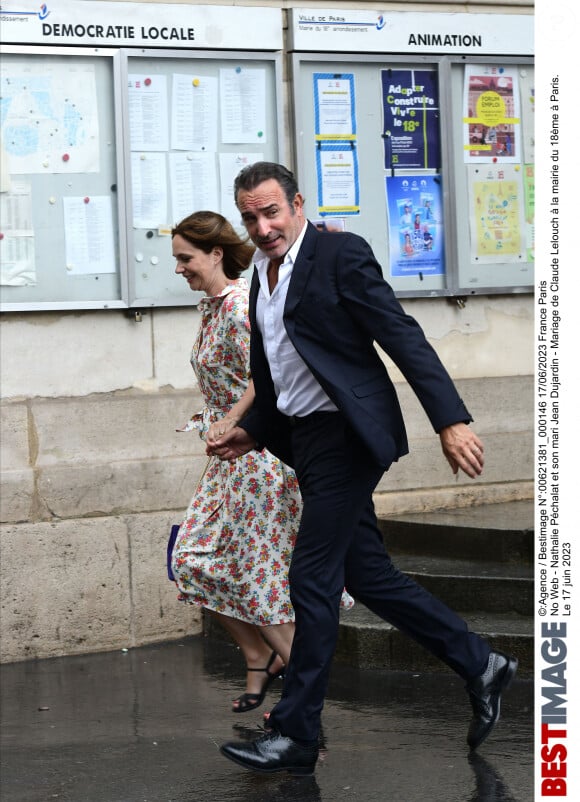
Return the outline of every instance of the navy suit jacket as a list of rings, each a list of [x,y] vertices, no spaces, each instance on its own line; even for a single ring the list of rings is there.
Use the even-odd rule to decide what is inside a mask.
[[[419,399],[436,432],[453,423],[472,420],[451,379],[416,321],[404,312],[366,241],[357,235],[344,232],[321,232],[309,223],[292,272],[282,321],[295,348],[325,391],[366,445],[378,464],[386,469],[408,450],[406,431],[396,391],[385,366],[374,347],[377,342],[400,369]],[[251,350],[250,365],[256,392],[254,405],[240,425],[283,461],[293,466],[289,420],[278,412],[273,384],[256,319],[256,302],[259,289],[258,272],[254,271],[250,293]]]

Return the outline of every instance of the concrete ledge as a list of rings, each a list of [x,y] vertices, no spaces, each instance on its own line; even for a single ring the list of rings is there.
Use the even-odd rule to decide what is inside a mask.
[[[426,512],[445,509],[453,509],[514,501],[534,499],[534,486],[532,481],[521,481],[498,484],[482,484],[460,485],[456,487],[423,488],[393,492],[381,492],[382,482],[373,496],[377,517],[416,512]]]
[[[38,498],[46,510],[46,517],[70,518],[147,512],[177,509],[180,515],[187,507],[207,460],[205,456],[192,456],[185,458],[169,458],[125,461],[113,463],[78,465],[67,464],[39,470],[37,485]]]
[[[168,581],[165,566],[165,550],[169,527],[176,519],[171,513],[77,520],[3,526],[0,570],[2,634],[0,660],[4,662],[87,653],[132,647],[148,642],[174,639],[200,632],[200,614],[196,609],[176,602],[176,588]]]
[[[30,520],[34,516],[33,507],[35,500],[35,477],[34,472],[30,467],[19,470],[2,471],[0,478],[0,522],[14,522]]]

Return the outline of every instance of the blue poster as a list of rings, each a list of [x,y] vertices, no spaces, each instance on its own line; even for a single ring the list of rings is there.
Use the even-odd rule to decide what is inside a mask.
[[[440,165],[440,147],[439,106],[437,74],[435,70],[397,69],[387,69],[381,71],[383,106],[383,133],[385,169],[402,168],[413,168],[438,169]]]
[[[440,275],[444,274],[444,236],[441,185],[441,178],[437,175],[408,175],[400,176],[386,177],[386,188],[389,234],[390,277]]]

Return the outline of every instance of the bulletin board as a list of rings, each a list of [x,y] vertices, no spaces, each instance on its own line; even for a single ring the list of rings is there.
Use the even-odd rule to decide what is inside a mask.
[[[279,54],[232,53],[149,51],[122,54],[126,115],[124,136],[125,146],[129,282],[130,305],[142,307],[180,305],[197,302],[203,294],[192,293],[187,283],[174,272],[170,233],[175,224],[194,211],[204,209],[219,211],[246,237],[233,197],[233,179],[244,166],[259,160],[279,161],[282,149],[281,134],[283,124],[278,88],[281,83],[281,62]]]
[[[3,107],[2,124],[2,179],[0,227],[2,309],[86,308],[123,307],[128,284],[120,268],[125,246],[120,217],[123,204],[123,155],[116,143],[121,142],[120,103],[118,94],[119,54],[113,51],[97,53],[81,49],[27,51],[23,48],[2,48],[1,90]]]
[[[533,62],[531,58],[475,57],[411,55],[294,52],[292,63],[295,121],[295,155],[298,178],[306,200],[307,215],[320,227],[354,231],[369,241],[387,279],[399,297],[533,292],[533,119],[530,100],[533,96]],[[478,100],[468,81],[488,80],[484,102],[501,95],[502,109],[482,112],[496,141],[481,143],[476,155],[469,133],[480,119],[468,108],[470,99]]]
[[[512,59],[490,60],[472,59],[451,60],[445,64],[445,80],[449,86],[453,113],[452,131],[448,141],[447,155],[453,198],[455,235],[452,242],[454,248],[452,281],[455,294],[464,295],[533,291],[534,276],[534,66],[532,60]]]
[[[368,241],[394,289],[401,295],[438,294],[446,290],[445,262],[446,230],[440,221],[433,233],[438,250],[424,251],[425,258],[404,261],[404,243],[414,239],[414,219],[404,222],[407,201],[416,209],[421,203],[421,193],[433,195],[439,220],[444,216],[440,163],[438,155],[433,159],[415,154],[412,168],[399,168],[397,159],[403,156],[393,151],[392,143],[395,127],[391,119],[384,119],[381,103],[384,81],[387,94],[393,81],[399,88],[401,75],[428,77],[436,90],[439,84],[437,63],[427,59],[400,59],[368,54],[364,56],[294,54],[293,68],[296,123],[297,170],[309,218],[319,220],[321,226],[331,227],[340,224],[347,230],[360,234]],[[394,205],[389,209],[387,186],[391,189],[391,180],[399,184]],[[436,109],[430,113],[438,132],[440,123],[446,126]],[[401,181],[401,175],[410,176],[416,190],[411,196],[411,186]],[[400,264],[390,275],[389,265]],[[397,247],[389,248],[396,238]]]
[[[241,231],[232,198],[233,177],[245,164],[262,159],[280,162],[282,150],[281,56],[278,52],[56,47],[8,45],[2,48],[2,168],[0,244],[2,267],[0,290],[2,311],[132,308],[197,304],[201,296],[174,273],[170,234],[172,226],[189,213],[204,208],[220,211]]]

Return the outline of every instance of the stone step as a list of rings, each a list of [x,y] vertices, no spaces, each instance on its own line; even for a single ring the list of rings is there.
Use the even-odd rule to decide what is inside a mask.
[[[459,509],[381,517],[379,521],[388,551],[399,568],[461,615],[471,629],[487,638],[494,648],[516,655],[520,662],[520,676],[532,676],[534,661],[534,581],[533,564],[534,542],[534,510],[532,501],[518,501]],[[372,668],[387,667],[394,670],[431,671],[449,670],[440,661],[405,635],[360,605],[355,605],[352,611],[342,612],[336,659],[351,666]]]
[[[352,610],[341,612],[341,621],[335,659],[339,662],[357,668],[377,668],[401,671],[427,672],[450,671],[448,667],[430,653],[394,627],[381,619],[361,605],[356,605]],[[521,616],[515,613],[495,613],[459,612],[470,628],[487,639],[493,648],[516,656],[519,661],[519,677],[532,677],[534,662],[534,622],[532,616]]]
[[[534,549],[534,513],[533,502],[525,500],[449,510],[391,516],[381,516],[379,520],[387,549],[393,555],[404,554],[417,554],[480,561],[489,561],[532,565]]]
[[[393,558],[395,565],[431,593],[440,599],[453,609],[468,612],[483,612],[496,613],[513,612],[524,616],[533,614],[534,600],[534,579],[532,569],[526,565],[446,559],[432,557],[400,555]]]
[[[533,573],[534,529],[533,501],[520,501],[463,509],[380,517],[379,521],[388,550],[397,566],[462,616],[470,628],[488,639],[493,648],[515,655],[520,662],[519,677],[533,677],[534,655],[534,577]],[[405,635],[369,611],[360,603],[349,611],[342,611],[335,660],[356,668],[374,668],[419,672],[450,671],[444,664]],[[204,615],[204,632],[215,637],[227,637],[222,629]]]

